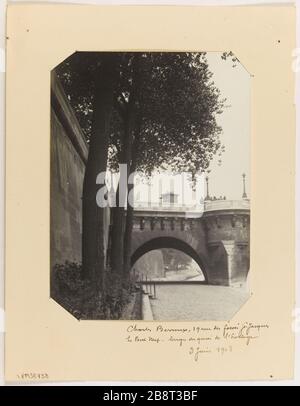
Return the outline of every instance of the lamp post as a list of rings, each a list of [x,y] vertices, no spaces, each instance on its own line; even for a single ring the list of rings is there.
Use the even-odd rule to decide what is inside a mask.
[[[207,189],[206,193],[206,197],[205,200],[210,200],[209,191],[209,178],[210,177],[206,176],[206,191]]]

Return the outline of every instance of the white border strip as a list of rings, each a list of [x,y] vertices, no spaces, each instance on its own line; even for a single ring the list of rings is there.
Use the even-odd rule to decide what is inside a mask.
[[[40,3],[83,4],[114,5],[204,5],[217,6],[240,5],[279,5],[296,4],[297,8],[297,46],[300,51],[300,0],[295,0],[295,2],[288,0],[182,0],[94,0],[54,0],[50,1],[46,0],[35,1],[19,0],[2,0],[0,7],[0,48],[4,49],[5,39],[5,18],[6,4],[21,3]],[[0,308],[2,308],[4,293],[4,274],[3,270],[4,244],[4,163],[4,74],[0,73],[1,82],[0,93],[0,181],[0,222],[1,226],[0,233]],[[208,386],[278,386],[276,382],[188,382],[138,382],[126,381],[119,382],[104,381],[100,382],[87,382],[53,383],[48,385],[84,386],[89,385],[105,386],[124,385],[122,386],[133,385],[139,386],[146,385],[153,385],[162,386],[168,384],[179,386],[187,385]],[[296,149],[297,159],[296,204],[297,213],[296,214],[296,245],[297,267],[297,308],[300,309],[300,174],[300,76],[300,71],[297,74],[296,95],[297,117],[297,145]],[[280,382],[281,386],[298,386],[300,383],[300,331],[296,335],[296,367],[295,380]],[[3,334],[0,333],[0,385],[3,384],[4,345]],[[2,310],[3,317],[0,315],[0,331],[4,330],[4,313]],[[2,58],[0,62],[3,71],[4,62]]]
[[[8,4],[17,3],[34,3],[38,4],[47,3],[75,4],[110,5],[175,5],[188,6],[192,5],[211,6],[228,6],[233,5],[237,6],[256,5],[281,5],[294,4],[294,1],[290,0],[222,0],[37,0],[33,1],[27,0],[8,0],[7,2]]]
[[[4,339],[5,335],[4,333],[5,329],[4,318],[4,222],[5,224],[4,215],[4,195],[5,173],[5,139],[4,135],[5,129],[5,42],[6,20],[6,0],[0,3],[0,386],[4,384]]]
[[[300,304],[300,70],[296,74],[296,89],[295,94],[296,116],[296,187],[296,307],[298,316],[299,318]],[[295,370],[295,385],[300,385],[300,330],[296,334],[296,348],[295,363],[296,361]],[[300,0],[296,0],[297,14],[297,50],[298,58],[300,58]],[[300,67],[300,63],[298,60],[298,70]]]

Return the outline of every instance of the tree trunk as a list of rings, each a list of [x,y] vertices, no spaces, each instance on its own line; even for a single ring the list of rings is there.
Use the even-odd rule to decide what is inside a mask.
[[[132,205],[130,204],[129,199],[129,194],[133,195],[134,185],[134,176],[136,169],[137,147],[137,142],[138,144],[142,125],[142,119],[141,115],[136,112],[135,117],[135,123],[136,127],[134,131],[135,135],[131,150],[131,162],[130,171],[127,177],[132,176],[131,181],[128,185],[127,211],[125,227],[124,240],[124,270],[126,278],[130,278],[131,264],[132,237],[134,214],[134,199],[132,195]]]
[[[129,278],[130,274],[131,266],[131,259],[132,237],[133,224],[134,214],[134,207],[127,202],[127,211],[125,228],[124,239],[124,268],[125,278]],[[131,179],[132,183],[128,185],[128,194],[133,193],[134,185],[134,178]],[[130,171],[131,174],[135,172],[135,166],[136,165],[132,164]]]
[[[129,169],[130,170],[132,154],[132,147],[134,135],[135,111],[135,104],[132,100],[128,106],[128,110],[125,119],[125,132],[122,144],[122,148],[120,164],[127,165],[127,177],[120,178],[119,185],[117,191],[116,207],[113,210],[113,218],[112,241],[112,256],[111,260],[112,266],[112,270],[120,275],[120,276],[124,274],[124,237],[125,215],[125,210],[124,206],[126,203],[126,196],[121,196],[120,191],[120,181],[126,182],[126,188],[128,184]]]
[[[133,82],[133,87],[128,104],[124,119],[124,127],[125,129],[121,147],[121,155],[120,164],[123,164],[127,165],[127,170],[126,189],[128,186],[128,178],[130,175],[130,170],[132,162],[134,136],[136,123],[137,109],[136,97],[140,84],[139,69],[140,57],[136,56],[134,59],[134,73],[135,79]],[[112,246],[112,262],[113,270],[123,277],[125,269],[124,264],[125,255],[124,247],[125,210],[124,207],[127,196],[121,196],[119,192],[117,196],[117,206],[114,210],[114,215]],[[127,249],[127,241],[126,243],[126,251]],[[121,190],[118,187],[118,192]],[[122,207],[119,206],[121,202]]]
[[[119,195],[120,187],[118,186],[116,193],[116,206],[112,210],[112,237],[111,262],[112,272],[114,272],[121,276],[123,267],[123,244],[124,222],[124,209],[121,207],[119,207],[120,202]]]
[[[82,216],[82,259],[84,276],[94,281],[98,288],[102,287],[105,268],[105,248],[104,239],[105,235],[104,224],[104,209],[99,207],[96,202],[96,195],[99,185],[96,185],[96,179],[98,174],[106,171],[107,165],[109,138],[109,133],[113,103],[115,73],[115,61],[113,56],[106,54],[100,67],[96,73],[96,85],[93,112],[92,131],[83,185]]]

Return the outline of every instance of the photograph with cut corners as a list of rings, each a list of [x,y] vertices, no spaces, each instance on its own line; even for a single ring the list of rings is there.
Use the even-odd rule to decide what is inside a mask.
[[[75,52],[51,70],[51,139],[50,274],[51,298],[60,308],[80,320],[220,321],[233,319],[249,299],[250,254],[250,107],[251,75],[238,56],[229,50],[220,52]]]

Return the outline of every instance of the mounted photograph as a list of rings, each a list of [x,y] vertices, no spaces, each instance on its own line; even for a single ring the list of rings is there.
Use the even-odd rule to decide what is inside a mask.
[[[228,49],[221,52],[75,52],[51,70],[50,177],[50,296],[61,308],[80,320],[210,321],[230,320],[237,314],[250,297],[250,208],[251,75],[238,56]]]

